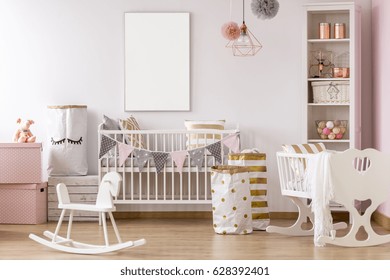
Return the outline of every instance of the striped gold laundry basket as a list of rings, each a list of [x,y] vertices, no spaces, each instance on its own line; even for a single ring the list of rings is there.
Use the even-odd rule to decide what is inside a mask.
[[[267,178],[266,153],[237,153],[235,154],[229,154],[228,159],[228,165],[245,166],[249,168],[250,186],[250,191],[252,198],[251,210],[252,214],[252,224],[253,230],[265,230],[270,223],[270,219],[267,198]]]

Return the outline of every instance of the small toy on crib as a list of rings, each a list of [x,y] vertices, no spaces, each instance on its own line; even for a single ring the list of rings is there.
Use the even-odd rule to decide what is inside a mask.
[[[23,121],[19,118],[18,117],[17,122],[18,124],[22,124],[20,126],[15,133],[14,138],[14,142],[19,143],[34,143],[36,139],[36,136],[33,135],[30,130],[30,126],[35,123],[34,122],[33,120],[29,120],[22,122]]]

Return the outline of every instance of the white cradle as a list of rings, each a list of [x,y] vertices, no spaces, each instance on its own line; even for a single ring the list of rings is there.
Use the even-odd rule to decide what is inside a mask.
[[[387,199],[390,192],[390,173],[387,169],[390,167],[390,157],[373,149],[367,149],[362,151],[350,149],[340,153],[334,153],[329,157],[329,161],[333,186],[333,197],[332,201],[342,204],[350,214],[351,218],[351,227],[348,233],[342,237],[336,237],[336,230],[342,228],[346,227],[346,223],[341,223],[335,224],[329,236],[320,236],[317,241],[322,244],[327,243],[341,246],[352,247],[369,246],[378,245],[383,243],[390,242],[390,235],[379,235],[373,231],[370,220],[373,212],[377,209],[377,207]],[[267,232],[279,233],[288,235],[305,236],[314,234],[314,227],[310,229],[303,229],[302,225],[309,219],[315,225],[315,217],[312,212],[311,205],[307,203],[307,199],[312,199],[312,191],[307,183],[306,170],[309,163],[308,159],[317,155],[309,154],[294,154],[282,152],[277,152],[277,160],[281,191],[282,195],[286,196],[292,200],[298,207],[299,215],[297,221],[292,226],[288,227],[268,226]],[[361,201],[370,200],[372,204],[361,214],[355,206],[356,200]],[[356,234],[362,226],[367,234],[367,238],[363,240],[358,240]]]
[[[120,173],[123,179],[118,196],[114,197],[114,204],[121,204],[211,204],[211,189],[209,172],[212,166],[217,164],[215,158],[205,151],[203,166],[199,168],[192,163],[190,155],[188,155],[183,165],[182,172],[178,172],[178,169],[172,158],[169,157],[162,171],[158,173],[153,160],[148,160],[145,167],[140,171],[132,154],[126,160],[122,166],[119,165],[119,159],[118,148],[116,145],[111,151],[99,159],[98,170],[100,179],[108,172],[114,171]],[[98,130],[99,151],[103,134],[104,135],[124,144],[127,137],[131,142],[127,145],[134,146],[133,139],[135,138],[144,144],[143,149],[150,151],[168,152],[177,151],[184,151],[189,149],[189,143],[191,148],[198,147],[205,147],[210,144],[217,142],[221,142],[221,152],[222,164],[227,164],[227,156],[230,151],[221,141],[229,136],[238,135],[239,131],[237,129],[225,130],[213,130],[209,129],[201,130],[103,130],[102,123]],[[191,143],[188,142],[191,137]]]

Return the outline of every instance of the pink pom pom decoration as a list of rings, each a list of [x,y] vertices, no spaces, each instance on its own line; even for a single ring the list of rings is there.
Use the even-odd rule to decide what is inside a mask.
[[[331,131],[330,129],[326,127],[326,128],[323,129],[323,134],[328,135],[332,132]]]
[[[240,35],[240,29],[237,23],[233,22],[228,22],[224,24],[223,24],[221,28],[221,32],[224,38],[225,38],[228,40],[236,40]]]
[[[340,134],[336,134],[336,139],[342,139],[343,135],[342,133],[338,133]]]

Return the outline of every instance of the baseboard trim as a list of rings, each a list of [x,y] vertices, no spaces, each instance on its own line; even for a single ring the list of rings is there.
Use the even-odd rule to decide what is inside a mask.
[[[270,214],[270,218],[271,220],[274,219],[297,219],[298,217],[298,212],[271,212]],[[333,220],[338,221],[344,221],[348,222],[349,220],[349,213],[345,211],[339,211],[335,212],[332,212],[332,214]]]
[[[375,211],[372,216],[372,219],[379,225],[386,229],[386,230],[390,230],[390,217],[388,217],[385,215],[377,211]]]
[[[175,219],[212,219],[212,211],[152,211],[150,212],[144,211],[142,212],[117,212],[113,213],[116,219]],[[270,219],[296,219],[298,216],[298,212],[270,212]]]
[[[212,219],[212,211],[155,211],[151,212],[147,211],[142,212],[117,212],[113,213],[115,219]]]
[[[113,212],[115,219],[212,219],[212,211],[152,211],[148,212],[144,211],[142,212]],[[284,219],[293,220],[298,218],[298,212],[270,212],[270,220],[279,219]],[[334,220],[341,221],[348,221],[349,217],[348,212],[333,212],[332,215]],[[388,226],[390,229],[390,218],[386,217]]]

